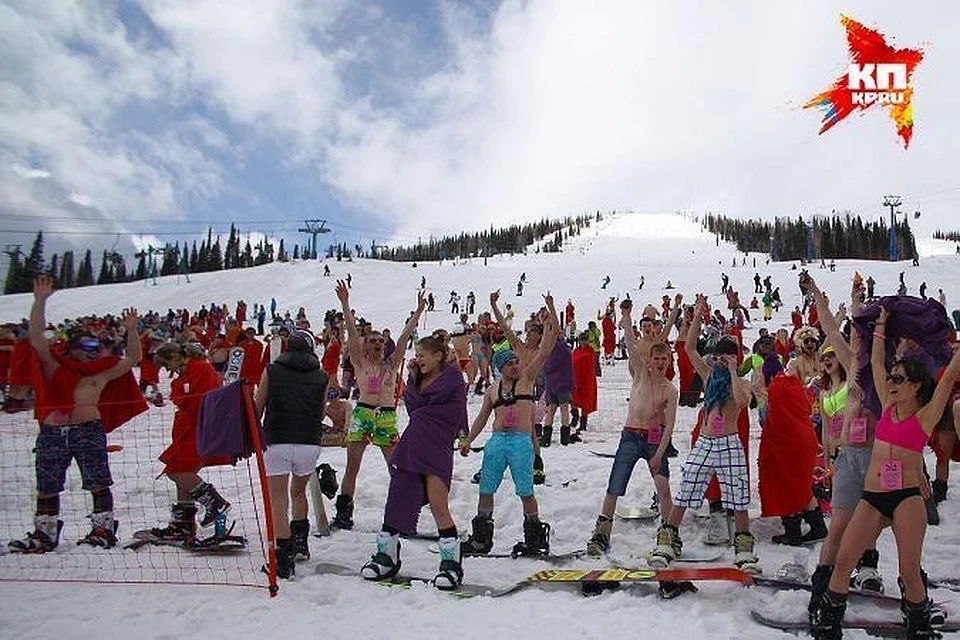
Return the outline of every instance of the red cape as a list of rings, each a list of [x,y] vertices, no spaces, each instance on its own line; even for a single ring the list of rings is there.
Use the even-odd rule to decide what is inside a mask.
[[[78,361],[53,348],[50,352],[59,364],[51,380],[46,380],[38,359],[34,369],[33,384],[35,395],[35,416],[41,426],[52,412],[58,410],[69,413],[74,409],[74,394],[76,386],[82,377],[96,375],[108,370],[120,361],[119,357],[109,356],[88,362]],[[107,383],[99,396],[98,409],[105,433],[110,432],[147,410],[147,405],[132,371]]]
[[[7,381],[11,386],[29,386],[33,384],[33,375],[36,357],[35,352],[28,340],[24,339],[15,341],[13,350],[10,357],[9,370]]]
[[[229,464],[233,461],[231,457],[204,457],[197,454],[196,435],[199,415],[203,397],[209,391],[221,388],[220,376],[208,361],[188,359],[182,372],[171,382],[170,398],[177,408],[174,418],[171,440],[171,444],[157,458],[165,464],[164,474],[194,472],[205,467]]]
[[[584,417],[596,411],[597,407],[597,387],[595,363],[595,352],[590,346],[575,348],[571,355],[574,380],[574,387],[572,395],[572,404],[579,409]]]
[[[797,376],[777,375],[768,386],[769,405],[764,426],[761,434],[758,465],[762,517],[794,515],[805,509],[813,498],[812,485],[818,447],[818,441],[810,420],[811,402]]]
[[[696,372],[688,355],[685,350],[685,341],[677,341],[674,346],[675,351],[677,356],[676,360],[679,371],[680,379],[680,392],[689,392],[691,389]]]

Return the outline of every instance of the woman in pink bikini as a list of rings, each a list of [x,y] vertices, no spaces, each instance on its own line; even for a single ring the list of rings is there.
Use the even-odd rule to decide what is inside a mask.
[[[828,590],[822,597],[811,619],[813,637],[819,639],[841,638],[850,575],[865,550],[886,526],[892,526],[898,549],[902,600],[901,608],[907,624],[909,637],[936,637],[930,626],[930,605],[921,570],[921,555],[926,526],[926,512],[920,488],[925,482],[922,470],[922,453],[947,403],[954,381],[960,373],[960,350],[956,350],[940,382],[936,385],[922,358],[909,354],[896,358],[889,372],[885,368],[885,326],[888,313],[882,308],[874,330],[871,358],[873,379],[882,407],[882,415],[876,426],[875,441],[862,497],[843,536]]]

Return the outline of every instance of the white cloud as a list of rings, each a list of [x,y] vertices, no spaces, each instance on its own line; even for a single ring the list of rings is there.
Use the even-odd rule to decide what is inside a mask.
[[[49,178],[51,175],[48,171],[41,169],[28,167],[18,163],[13,163],[11,167],[11,171],[18,176],[25,179],[33,180]]]

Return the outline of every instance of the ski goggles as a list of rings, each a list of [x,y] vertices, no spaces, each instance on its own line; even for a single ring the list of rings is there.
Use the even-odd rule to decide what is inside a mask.
[[[74,343],[73,348],[81,350],[85,352],[98,352],[102,347],[100,341],[94,338],[82,338]]]

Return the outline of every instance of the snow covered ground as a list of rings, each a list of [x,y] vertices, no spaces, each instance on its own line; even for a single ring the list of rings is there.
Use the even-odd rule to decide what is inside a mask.
[[[778,638],[783,636],[750,621],[750,608],[802,615],[806,594],[702,582],[700,593],[665,602],[650,588],[636,588],[585,599],[573,589],[554,591],[529,589],[508,597],[457,600],[428,588],[388,589],[350,578],[314,574],[312,564],[325,560],[359,568],[371,552],[382,513],[388,473],[378,451],[368,449],[356,496],[355,530],[312,541],[313,560],[298,566],[296,582],[282,583],[280,597],[270,600],[264,590],[221,587],[0,582],[0,635],[10,638],[85,638],[135,635],[145,638],[262,638],[266,637],[409,638],[496,638],[500,637],[615,638],[673,635],[688,638]],[[707,292],[719,303],[720,271],[727,273],[746,305],[752,296],[754,272],[771,275],[786,305],[767,326],[786,326],[799,294],[790,262],[765,265],[765,255],[748,255],[746,266],[739,266],[743,256],[680,215],[610,215],[565,244],[564,253],[503,256],[482,260],[411,265],[369,261],[329,262],[334,278],[352,274],[351,302],[361,315],[396,332],[412,308],[422,275],[437,299],[437,311],[427,315],[422,332],[456,323],[445,302],[451,290],[476,293],[479,311],[487,309],[488,292],[500,288],[521,319],[541,305],[539,293],[550,290],[560,307],[572,298],[580,327],[601,309],[609,297],[629,293],[636,302],[658,304],[663,294]],[[118,311],[124,306],[161,310],[212,302],[267,303],[275,296],[281,310],[304,306],[316,325],[327,308],[337,308],[333,278],[323,278],[321,261],[191,276],[191,284],[164,277],[156,285],[133,283],[58,292],[47,304],[51,321],[90,312]],[[592,455],[589,450],[614,451],[625,412],[629,377],[621,362],[602,371],[599,406],[583,444],[544,449],[548,485],[537,490],[543,519],[553,526],[552,548],[557,553],[585,546],[604,495],[611,460]],[[846,298],[853,271],[876,278],[878,295],[894,293],[901,270],[913,295],[924,280],[932,297],[942,286],[951,309],[960,305],[960,280],[952,243],[921,241],[922,265],[841,261],[835,273],[813,267],[812,273],[834,302]],[[160,510],[171,498],[169,481],[154,481],[160,465],[151,465],[170,423],[169,408],[152,408],[142,424],[128,425],[116,436],[142,475],[123,479],[130,494]],[[924,563],[932,578],[959,576],[960,479],[951,481],[951,499],[941,506],[942,526],[928,529]],[[16,417],[1,416],[3,492],[28,497],[33,488],[28,424]],[[550,566],[530,559],[464,559],[466,582],[498,587]],[[459,528],[466,531],[476,508],[477,488],[468,480],[480,466],[481,453],[457,459],[450,503]],[[812,571],[819,549],[789,549],[771,545],[770,536],[780,531],[778,520],[753,523],[763,568],[771,574],[786,561],[799,561]],[[508,477],[497,496],[495,550],[507,551],[522,535],[520,506]],[[619,520],[614,524],[613,551],[620,558],[651,548],[655,523]],[[438,559],[422,541],[405,541],[402,550],[405,573],[432,576]],[[3,501],[3,537],[20,536],[30,526],[30,499]],[[673,486],[677,487],[695,412],[681,407],[675,443],[682,453],[671,465]],[[888,591],[896,593],[896,553],[889,531],[880,540],[881,568]],[[640,464],[622,505],[647,505],[653,484]],[[0,296],[0,319],[13,320],[27,315],[32,296]],[[689,513],[680,531],[691,547],[705,535],[706,522]],[[54,558],[68,564],[81,523],[71,523]],[[0,557],[0,578],[18,575],[26,563],[45,559]],[[935,589],[933,598],[945,602],[954,619],[960,615],[960,594]],[[321,457],[342,472],[346,457],[343,449],[326,449]],[[569,567],[605,567],[603,559],[569,562]],[[514,296],[520,273],[528,275],[524,297]],[[760,429],[752,427],[751,456],[755,462]],[[428,510],[423,511],[421,531],[435,530]],[[109,560],[118,550],[101,553],[105,567],[127,564]],[[750,344],[763,323],[755,321],[744,338]],[[480,408],[478,398],[470,396],[470,417]],[[605,275],[612,277],[606,292],[599,289]],[[76,489],[65,501],[86,498]],[[855,601],[851,613],[864,610]],[[669,280],[677,290],[663,289]]]

